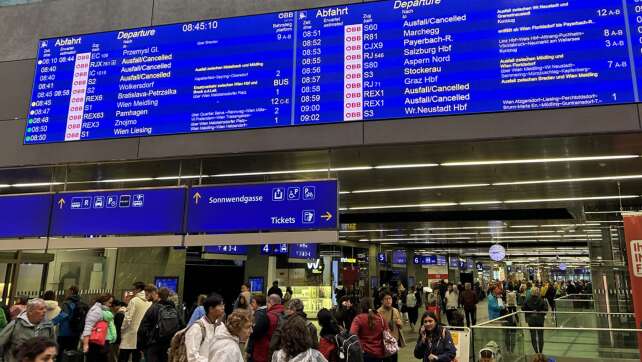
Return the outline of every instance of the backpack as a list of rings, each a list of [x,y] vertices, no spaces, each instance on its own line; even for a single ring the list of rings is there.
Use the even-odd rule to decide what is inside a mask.
[[[417,301],[416,297],[414,293],[408,293],[408,294],[406,297],[406,306],[409,308],[415,308],[417,305]]]
[[[350,362],[364,362],[363,352],[358,338],[356,335],[352,335],[348,330],[343,330],[335,336],[335,344],[337,347],[337,353],[339,361]]]
[[[204,343],[206,336],[207,331],[205,326],[201,320],[198,320],[190,327],[182,329],[174,335],[171,340],[170,347],[168,354],[168,362],[188,362],[185,340],[186,334],[191,327],[197,324],[201,329],[202,337],[200,345]]]
[[[79,300],[77,303],[71,303],[73,307],[70,306],[72,309],[71,315],[69,319],[69,325],[71,332],[75,335],[81,335],[84,329],[85,321],[87,314],[89,310],[89,305]]]
[[[165,305],[167,306],[162,306],[159,312],[159,318],[156,327],[156,335],[160,341],[172,339],[175,333],[180,330],[180,320],[178,316],[178,313],[175,307]]]

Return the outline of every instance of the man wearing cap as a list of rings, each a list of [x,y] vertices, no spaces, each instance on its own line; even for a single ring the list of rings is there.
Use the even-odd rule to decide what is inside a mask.
[[[285,305],[284,313],[280,319],[277,329],[274,332],[270,341],[269,353],[269,357],[268,361],[271,361],[273,353],[282,348],[281,341],[282,330],[286,320],[290,318],[302,318],[304,321],[308,330],[310,337],[313,342],[312,349],[319,349],[319,343],[317,330],[313,323],[308,320],[307,316],[304,312],[304,307],[303,302],[299,299],[292,299]]]

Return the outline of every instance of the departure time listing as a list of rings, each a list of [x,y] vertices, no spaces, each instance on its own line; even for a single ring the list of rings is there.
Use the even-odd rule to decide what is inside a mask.
[[[639,102],[639,80],[642,76],[642,0],[564,0],[471,2],[463,0],[390,0],[225,19],[202,21],[41,40],[25,137],[26,144],[218,131],[328,123],[395,119],[471,113],[513,111]]]

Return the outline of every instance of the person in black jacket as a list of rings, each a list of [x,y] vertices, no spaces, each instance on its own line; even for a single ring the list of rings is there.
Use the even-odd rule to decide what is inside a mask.
[[[138,332],[138,346],[144,350],[145,360],[148,362],[167,362],[168,358],[167,352],[170,346],[173,335],[178,331],[184,327],[181,322],[174,303],[168,299],[171,291],[167,288],[162,288],[157,291],[151,291],[146,295],[147,299],[153,302],[152,306],[147,310],[141,322]]]
[[[274,281],[272,286],[268,291],[268,296],[274,294],[279,295],[280,298],[283,299],[283,293],[281,289],[279,288],[278,281]]]
[[[455,359],[457,350],[453,342],[451,334],[445,327],[440,324],[436,315],[431,312],[425,312],[421,320],[422,327],[421,327],[418,340],[414,352],[414,358],[421,359],[425,362],[450,362]]]
[[[531,327],[543,327],[548,306],[542,297],[541,297],[539,288],[533,287],[531,292],[531,296],[525,303],[521,309],[526,313],[526,320],[530,328]],[[536,330],[532,329],[530,330],[531,336],[531,343],[536,354],[542,354],[544,345],[544,331],[540,329]]]
[[[253,329],[248,341],[247,348],[247,358],[248,362],[254,361],[253,355],[255,342],[268,336],[269,328],[269,320],[267,314],[266,296],[262,295],[254,295],[251,300],[251,307],[254,313]]]
[[[355,309],[349,296],[342,297],[338,306],[334,310],[334,317],[338,323],[339,326],[346,330],[350,330],[353,321],[357,313]]]

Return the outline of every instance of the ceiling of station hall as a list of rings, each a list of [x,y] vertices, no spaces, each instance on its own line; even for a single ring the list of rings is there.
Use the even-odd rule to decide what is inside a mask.
[[[484,248],[497,241],[525,248],[587,245],[592,238],[601,238],[604,229],[621,226],[618,210],[640,210],[642,202],[642,136],[635,134],[608,135],[426,144],[234,155],[197,159],[181,159],[25,168],[0,170],[0,193],[170,186],[180,184],[212,184],[257,182],[302,179],[338,178],[340,186],[340,206],[342,225],[342,238],[358,242],[391,243],[460,248]]]

